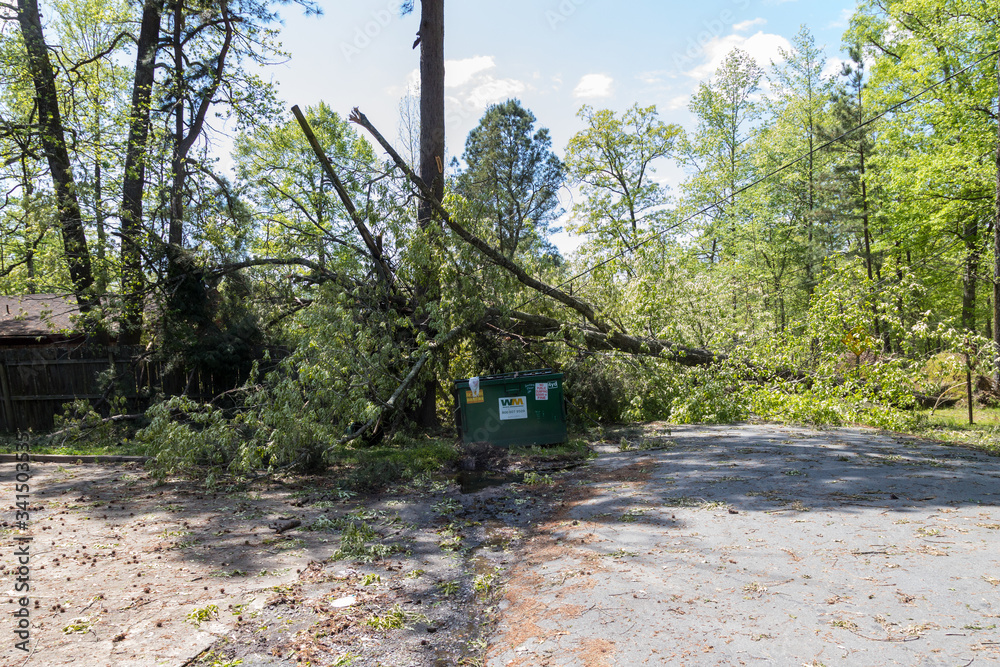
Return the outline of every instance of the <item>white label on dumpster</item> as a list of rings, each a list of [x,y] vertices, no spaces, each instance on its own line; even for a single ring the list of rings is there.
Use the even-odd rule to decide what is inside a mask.
[[[526,396],[521,396],[517,397],[505,397],[499,399],[499,420],[525,419],[528,417]]]
[[[535,399],[540,401],[548,399],[548,383],[536,383],[535,388]]]

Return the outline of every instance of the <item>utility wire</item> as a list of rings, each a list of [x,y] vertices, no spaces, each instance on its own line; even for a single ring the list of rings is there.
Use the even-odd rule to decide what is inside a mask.
[[[602,267],[665,235],[669,232],[697,217],[732,200],[737,196],[755,187],[819,152],[824,150],[914,101],[931,91],[1000,54],[1000,48],[989,53],[967,66],[924,88],[918,92],[886,109],[838,136],[785,163],[746,185],[739,188],[721,200],[705,206],[664,230],[653,232],[643,239],[603,260],[555,286],[561,288],[592,273]],[[516,309],[518,310],[544,296],[538,295],[521,303]]]

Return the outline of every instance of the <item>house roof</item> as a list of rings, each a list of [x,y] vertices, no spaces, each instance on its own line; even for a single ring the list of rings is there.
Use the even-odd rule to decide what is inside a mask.
[[[0,338],[15,338],[63,336],[79,333],[77,317],[80,313],[75,297],[62,294],[31,294],[29,295],[0,296]]]

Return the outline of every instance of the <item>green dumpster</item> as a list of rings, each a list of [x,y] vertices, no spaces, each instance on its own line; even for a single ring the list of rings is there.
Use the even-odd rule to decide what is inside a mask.
[[[486,442],[502,447],[541,445],[566,442],[567,434],[562,385],[563,374],[547,369],[536,369],[525,371],[478,377],[478,392],[473,391],[477,378],[455,380],[456,424],[463,443]]]

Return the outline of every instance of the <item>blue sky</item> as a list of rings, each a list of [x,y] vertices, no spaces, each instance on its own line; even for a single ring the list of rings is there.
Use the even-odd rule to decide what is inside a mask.
[[[538,125],[550,128],[555,151],[561,156],[570,137],[583,126],[575,114],[583,104],[620,111],[636,103],[657,106],[663,120],[692,128],[687,102],[701,80],[708,79],[726,54],[734,47],[744,48],[766,69],[804,23],[827,54],[829,71],[839,69],[841,38],[856,3],[851,0],[703,0],[682,3],[642,0],[509,0],[505,2],[478,0],[447,0],[445,7],[447,147],[449,157],[461,154],[467,134],[475,126],[488,104],[516,97],[537,116]],[[284,7],[281,40],[292,59],[266,70],[287,103],[305,106],[323,100],[344,116],[356,105],[389,137],[398,136],[400,99],[417,83],[418,51],[411,48],[418,25],[419,1],[413,15],[399,16],[399,0],[361,0],[334,2],[320,0],[325,15],[305,18],[292,6]],[[679,176],[664,168],[664,180],[675,181]]]

